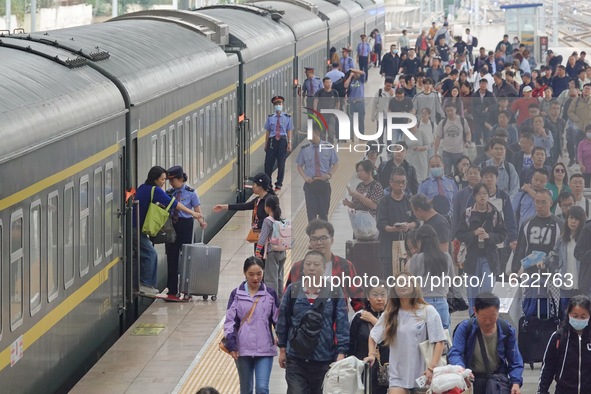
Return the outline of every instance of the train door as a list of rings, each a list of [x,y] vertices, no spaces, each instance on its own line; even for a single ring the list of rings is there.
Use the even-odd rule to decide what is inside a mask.
[[[246,103],[247,94],[252,101],[256,96],[256,90],[254,86],[250,86],[248,92],[245,83],[239,83],[237,91],[236,109],[238,116],[238,122],[236,123],[237,157],[237,199],[240,201],[245,201],[247,197],[245,187],[245,181],[249,175],[250,163],[251,131],[252,123],[255,119],[255,107],[253,100],[248,108],[249,116],[246,116]]]
[[[133,272],[139,272],[133,268],[133,264],[137,264],[133,258],[133,203],[135,199],[135,192],[134,188],[137,178],[137,160],[138,144],[137,136],[138,132],[137,130],[132,133],[131,144],[126,144],[125,140],[119,141],[119,159],[118,166],[120,171],[115,171],[114,174],[119,172],[120,176],[119,179],[113,179],[113,184],[117,186],[122,191],[118,200],[118,208],[115,216],[116,219],[112,229],[123,238],[122,249],[121,280],[118,282],[122,284],[121,296],[118,306],[120,313],[120,329],[121,335],[137,318],[138,311],[137,308],[138,303],[133,290]]]

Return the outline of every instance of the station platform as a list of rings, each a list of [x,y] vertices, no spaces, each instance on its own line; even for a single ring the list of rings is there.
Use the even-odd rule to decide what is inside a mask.
[[[222,326],[230,292],[243,281],[242,266],[245,259],[253,254],[253,245],[244,241],[250,225],[251,211],[237,212],[209,244],[223,247],[218,298],[214,301],[194,297],[191,303],[172,303],[156,300],[70,392],[77,394],[121,393],[134,394],[195,393],[200,387],[211,386],[224,394],[239,394],[238,377],[233,359],[218,349],[218,344],[223,335]],[[353,237],[348,215],[348,210],[341,202],[346,196],[346,186],[355,187],[358,182],[354,165],[364,156],[361,152],[339,152],[339,169],[331,180],[332,192],[329,216],[335,230],[333,253],[345,257],[345,242]],[[306,254],[308,244],[305,229],[307,222],[303,190],[303,181],[296,169],[295,160],[299,147],[288,159],[286,167],[286,181],[279,195],[284,216],[291,217],[295,246],[288,254],[285,269],[287,275],[293,261],[298,261]],[[275,361],[271,375],[270,394],[286,393],[285,372]],[[522,393],[528,394],[536,392],[540,364],[533,371],[526,367]],[[383,82],[376,69],[371,69],[366,89],[366,96],[375,94]],[[452,327],[468,317],[467,312],[452,314]],[[368,121],[365,127],[374,127]]]

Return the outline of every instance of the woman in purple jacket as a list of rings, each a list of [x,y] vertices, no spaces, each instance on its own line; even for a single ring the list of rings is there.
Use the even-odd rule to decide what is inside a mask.
[[[276,325],[279,309],[279,301],[275,290],[266,286],[263,280],[264,263],[256,257],[248,257],[245,262],[243,269],[246,279],[240,286],[232,291],[228,304],[224,326],[224,332],[227,342],[226,346],[235,360],[238,371],[240,383],[240,394],[253,394],[256,387],[256,393],[269,394],[269,383],[273,360],[277,354],[276,341],[272,328]],[[255,383],[253,386],[253,374]]]

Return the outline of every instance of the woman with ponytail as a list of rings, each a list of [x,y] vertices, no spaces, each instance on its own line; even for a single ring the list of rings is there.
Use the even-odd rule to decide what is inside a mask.
[[[275,251],[269,248],[269,242],[273,234],[274,221],[282,221],[281,215],[282,213],[280,206],[279,199],[276,195],[270,195],[265,200],[265,209],[268,216],[264,219],[255,252],[256,257],[263,259],[265,266],[265,283],[270,287],[275,289],[280,299],[281,299],[283,287],[284,265],[286,258],[286,251]]]

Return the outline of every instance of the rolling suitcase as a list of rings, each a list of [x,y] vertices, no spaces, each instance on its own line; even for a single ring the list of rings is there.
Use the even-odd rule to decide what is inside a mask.
[[[364,241],[350,240],[346,242],[346,259],[352,262],[355,268],[357,275],[361,277],[365,274],[369,277],[373,276],[382,277],[383,273],[383,269],[378,258],[379,241]]]
[[[537,304],[537,316],[524,316],[519,319],[518,347],[523,359],[523,364],[529,364],[532,371],[534,363],[543,361],[544,354],[546,349],[546,345],[549,341],[552,335],[558,328],[560,321],[555,315],[544,319],[541,318],[541,309],[540,288],[538,287],[537,291],[538,297],[534,299]],[[550,297],[546,310],[550,311],[549,304],[554,301]]]
[[[219,280],[221,256],[221,247],[208,245],[204,244],[204,232],[202,231],[201,243],[185,244],[182,247],[181,261],[179,269],[181,277],[179,289],[181,293],[200,296],[206,301],[210,295],[214,302],[217,298]]]

